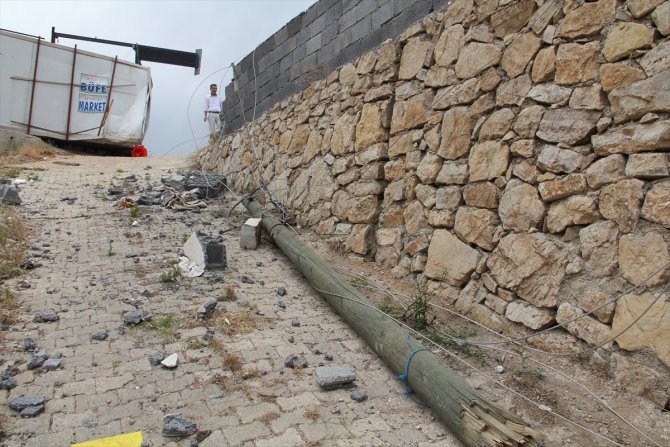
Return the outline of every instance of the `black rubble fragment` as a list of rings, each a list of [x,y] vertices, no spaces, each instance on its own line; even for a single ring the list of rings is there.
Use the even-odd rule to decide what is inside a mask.
[[[128,326],[133,325],[137,325],[144,321],[151,321],[151,314],[146,311],[136,310],[134,311],[126,312],[123,316],[123,320],[124,324]]]
[[[196,320],[203,321],[204,319],[215,311],[217,304],[217,300],[210,300],[201,305],[197,312]]]
[[[286,294],[287,293],[285,288],[283,287],[281,287],[276,290],[276,294],[279,296],[285,296]]]
[[[215,333],[213,330],[209,329],[207,329],[205,334],[202,336],[202,340],[204,341],[208,341],[212,339]]]
[[[151,365],[153,366],[157,366],[165,359],[166,355],[163,351],[156,351],[150,356],[149,360]]]
[[[254,284],[255,282],[254,280],[249,277],[245,275],[242,275],[241,280],[242,283],[250,284]]]
[[[36,312],[33,319],[33,322],[39,323],[54,322],[60,319],[58,314],[56,310],[50,308],[48,309],[43,309]]]
[[[299,320],[297,319],[293,319],[291,323],[292,326],[295,327],[300,327],[301,324]]]
[[[355,390],[350,393],[350,395],[351,399],[357,402],[362,402],[366,400],[367,400],[368,396],[366,392],[364,391],[359,390]]]
[[[294,354],[287,357],[284,362],[285,366],[293,369],[296,368],[305,368],[309,365],[307,361],[304,357],[300,356]]]
[[[24,351],[31,352],[33,352],[38,349],[38,345],[37,344],[32,338],[28,337],[27,336],[24,340]]]
[[[329,354],[325,354],[324,356],[324,360],[329,361],[333,361],[333,356]]]
[[[107,339],[108,337],[108,331],[106,330],[98,332],[97,332],[91,335],[91,339],[94,340],[99,341],[103,341]]]
[[[19,283],[19,287],[23,289],[27,289],[31,287],[30,282],[29,284],[27,280],[23,280]]]
[[[188,436],[196,432],[197,428],[197,424],[185,418],[179,413],[172,413],[163,417],[163,421],[164,425],[162,431],[163,436],[170,437],[183,437]]]
[[[11,364],[6,367],[5,371],[1,374],[0,375],[1,378],[12,377],[16,375],[20,372],[19,368],[15,365]]]
[[[0,379],[0,389],[9,390],[14,389],[17,385],[17,384],[16,380],[10,377],[6,377],[8,378],[4,378]]]
[[[287,306],[286,305],[283,301],[278,301],[276,305],[282,309],[286,309]]]

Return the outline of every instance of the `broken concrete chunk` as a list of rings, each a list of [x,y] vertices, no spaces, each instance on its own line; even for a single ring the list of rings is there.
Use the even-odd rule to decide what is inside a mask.
[[[260,243],[261,227],[261,218],[249,218],[242,227],[240,233],[240,248],[245,249],[256,249]]]
[[[316,382],[325,390],[335,389],[351,383],[356,380],[356,374],[350,366],[333,366],[329,367],[318,367],[316,373]]]
[[[13,187],[9,185],[2,185],[0,188],[0,200],[2,203],[14,205],[20,205],[22,202],[18,194],[18,190]]]
[[[366,400],[367,400],[368,396],[366,392],[361,390],[355,390],[350,393],[350,395],[351,399],[357,402],[362,402]]]
[[[178,353],[174,353],[165,358],[160,362],[163,367],[170,369],[175,369],[178,363]]]
[[[132,325],[137,325],[144,321],[150,321],[152,317],[150,313],[146,311],[136,310],[134,311],[126,312],[123,316],[123,320],[124,324],[129,326]]]
[[[8,377],[0,380],[0,389],[1,389],[9,390],[14,388],[18,385],[17,384],[16,380],[10,377]]]
[[[194,231],[184,245],[183,250],[186,257],[202,269],[225,269],[227,265],[225,245],[221,236],[214,238],[203,235],[198,235]]]
[[[60,358],[49,358],[41,366],[43,370],[48,371],[53,371],[57,369],[61,365],[62,361]]]
[[[183,417],[181,413],[171,413],[173,414],[168,414],[163,417],[163,421],[164,425],[162,431],[163,436],[170,437],[183,437],[188,436],[196,432],[197,428],[197,424]]]
[[[49,308],[50,309],[45,309],[37,311],[34,315],[33,322],[39,323],[54,322],[59,320],[59,316],[56,310]]]
[[[27,364],[27,369],[32,370],[41,367],[44,362],[48,359],[48,355],[45,350],[41,350],[32,356],[29,360]]]
[[[202,321],[209,315],[215,311],[217,304],[217,300],[211,300],[201,305],[197,312],[196,316],[196,320]]]
[[[33,352],[38,349],[38,345],[37,344],[32,338],[28,337],[27,336],[24,340],[24,351],[31,352]]]
[[[107,339],[108,337],[108,331],[106,330],[98,332],[97,332],[91,335],[91,339],[94,340],[99,341],[103,341]]]
[[[304,357],[300,356],[294,354],[287,357],[284,362],[285,366],[293,369],[296,368],[305,368],[309,365],[307,361]]]
[[[45,397],[40,395],[32,395],[30,396],[21,396],[10,399],[8,403],[10,408],[21,413],[21,417],[34,417],[44,411]]]

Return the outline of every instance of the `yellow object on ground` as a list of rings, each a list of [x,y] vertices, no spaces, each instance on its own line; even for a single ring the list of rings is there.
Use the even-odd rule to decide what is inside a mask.
[[[70,447],[140,447],[143,442],[142,432],[133,432],[135,433],[124,434],[86,442],[74,444]]]

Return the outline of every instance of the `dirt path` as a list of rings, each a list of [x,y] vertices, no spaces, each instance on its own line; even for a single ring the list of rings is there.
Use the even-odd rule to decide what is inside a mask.
[[[19,321],[4,333],[0,372],[14,363],[18,368],[15,389],[0,391],[6,446],[61,446],[141,430],[147,446],[192,446],[196,437],[168,438],[161,435],[164,414],[179,412],[198,425],[202,446],[379,445],[460,446],[428,410],[404,395],[402,385],[350,329],[325,305],[276,249],[264,242],[257,251],[240,251],[237,229],[224,234],[229,269],[190,279],[170,276],[185,239],[194,229],[214,235],[227,228],[227,201],[212,204],[200,213],[174,211],[158,206],[142,206],[136,218],[106,199],[111,183],[139,190],[160,185],[160,178],[185,162],[175,158],[142,159],[76,156],[58,159],[79,165],[61,165],[49,160],[31,164],[43,168],[37,181],[22,186],[20,212],[32,230],[30,259],[39,266],[22,277],[3,284],[20,300]],[[352,366],[358,376],[353,388],[323,392],[314,380],[317,365],[343,364]],[[61,356],[61,364],[54,372],[26,368],[33,353],[24,351],[24,338],[30,337],[51,357]],[[6,404],[10,398],[26,395],[43,395],[46,400],[45,411],[33,418],[22,418]],[[179,365],[173,370],[151,365],[148,358],[158,350],[179,356]],[[218,299],[218,309],[225,311],[201,323],[194,320],[198,308],[210,299]],[[132,326],[124,325],[123,314],[137,310],[151,312],[153,321]],[[58,322],[33,323],[35,313],[46,308],[58,311]],[[292,354],[304,356],[309,366],[290,370],[283,363]],[[365,391],[369,399],[359,403],[350,397],[351,390]],[[99,342],[90,337],[106,330],[107,337]],[[280,286],[286,289],[286,296],[277,296]],[[133,174],[138,181],[123,180]],[[23,279],[30,288],[18,286]],[[242,282],[242,275],[254,282]]]

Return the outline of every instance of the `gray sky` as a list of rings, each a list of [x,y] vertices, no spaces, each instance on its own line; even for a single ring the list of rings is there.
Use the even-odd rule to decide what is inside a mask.
[[[50,40],[52,25],[59,32],[192,52],[199,47],[203,52],[201,74],[195,77],[192,68],[147,62],[142,64],[151,67],[153,86],[150,124],[144,143],[152,156],[193,152],[195,148],[189,123],[201,147],[207,142],[208,129],[203,120],[202,105],[210,83],[216,83],[225,88],[231,78],[231,70],[226,70],[232,62],[237,62],[293,18],[310,7],[317,0],[220,0],[216,1],[152,0],[79,1],[43,0],[0,0],[0,28],[40,36]],[[106,55],[134,61],[133,49],[60,38],[58,43]]]

